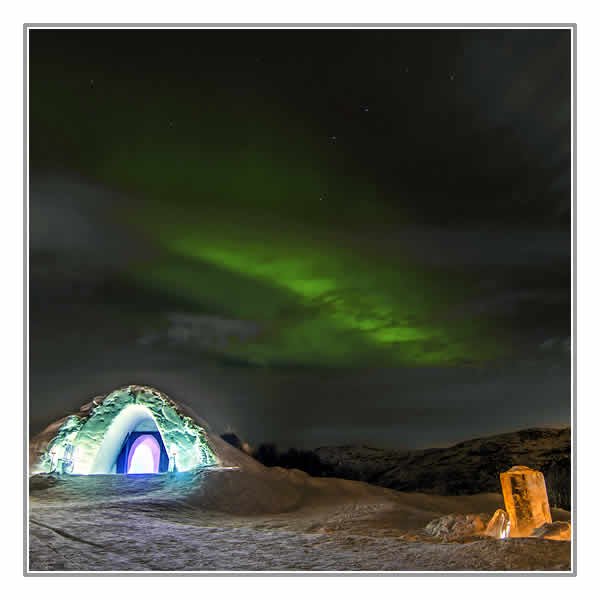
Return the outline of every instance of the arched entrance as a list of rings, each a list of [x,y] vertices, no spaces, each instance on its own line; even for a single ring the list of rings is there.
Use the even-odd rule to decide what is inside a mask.
[[[146,457],[145,468],[150,468],[150,452],[152,461],[152,470],[147,472],[167,472],[169,460],[165,446],[152,413],[149,408],[138,404],[131,404],[124,407],[114,418],[105,433],[92,465],[91,473],[129,473],[132,459],[136,454],[136,450],[140,452],[134,464],[136,469],[142,468],[142,458]]]
[[[131,446],[127,460],[127,473],[132,474],[159,473],[161,449],[155,438],[150,434],[141,434]]]
[[[130,474],[157,473],[167,472],[169,468],[169,458],[161,436],[158,431],[134,431],[127,436],[116,461],[116,472]]]

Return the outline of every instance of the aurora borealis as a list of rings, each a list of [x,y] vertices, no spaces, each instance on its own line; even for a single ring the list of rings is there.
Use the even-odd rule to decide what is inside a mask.
[[[375,369],[398,374],[399,390],[409,378],[412,391],[440,370],[442,381],[459,373],[461,381],[501,378],[512,369],[546,373],[557,360],[563,370],[570,326],[569,31],[267,30],[37,30],[30,33],[30,168],[31,176],[32,352],[42,388],[63,359],[84,375],[114,368],[106,354],[118,347],[121,385],[141,371],[164,370],[162,352],[169,364],[220,365],[243,378],[316,376],[360,376]],[[280,428],[289,399],[270,381],[247,393],[253,400],[223,400],[224,420],[255,434],[248,409],[262,393],[280,407],[271,426]],[[194,346],[204,331],[174,334],[167,321],[171,314],[193,315],[210,324],[210,336]],[[561,397],[544,422],[564,419],[570,399]],[[375,422],[394,422],[387,395],[379,414],[374,398]],[[406,413],[410,389],[397,398],[398,414]],[[348,399],[357,411],[365,399]],[[328,417],[311,427],[330,427]],[[519,391],[508,393],[518,403]]]

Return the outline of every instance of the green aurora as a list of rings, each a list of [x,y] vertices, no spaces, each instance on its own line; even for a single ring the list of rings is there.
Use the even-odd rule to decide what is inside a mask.
[[[424,266],[389,236],[409,222],[397,203],[386,202],[389,194],[344,151],[327,142],[327,131],[283,108],[278,99],[247,95],[243,104],[226,92],[193,89],[178,79],[158,81],[95,70],[75,57],[64,63],[55,57],[38,55],[31,67],[31,169],[69,168],[129,198],[110,217],[127,225],[138,241],[152,249],[152,259],[123,262],[124,276],[148,292],[159,292],[199,313],[217,314],[258,323],[261,333],[249,341],[232,339],[224,352],[228,357],[258,365],[323,365],[327,366],[444,365],[470,364],[498,357],[509,349],[504,335],[481,317],[466,316],[459,311],[477,282],[458,271]]]

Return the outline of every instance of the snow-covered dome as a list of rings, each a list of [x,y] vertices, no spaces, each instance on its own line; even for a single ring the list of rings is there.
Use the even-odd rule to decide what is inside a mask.
[[[156,473],[168,471],[187,471],[200,467],[219,463],[209,440],[206,429],[190,411],[178,405],[165,394],[151,387],[138,385],[130,385],[94,399],[82,407],[79,412],[54,423],[32,441],[34,457],[31,473],[53,472],[82,475],[120,473]]]

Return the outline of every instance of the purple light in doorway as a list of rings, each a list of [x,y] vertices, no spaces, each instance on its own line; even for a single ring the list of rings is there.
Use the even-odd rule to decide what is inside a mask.
[[[153,435],[141,435],[134,441],[129,452],[127,462],[127,473],[137,474],[146,473],[158,473],[159,469],[160,455],[161,453],[159,444]]]

